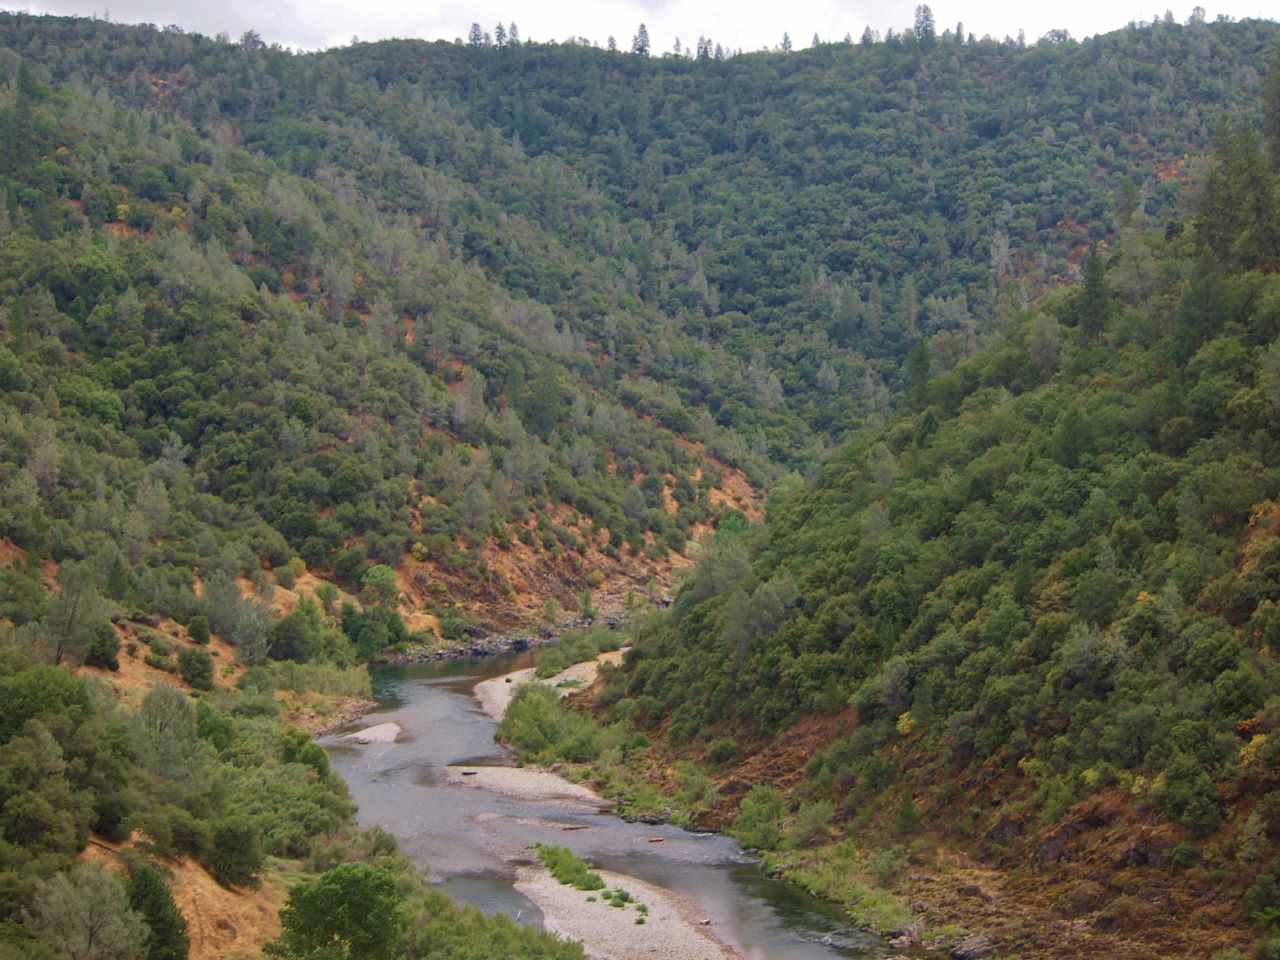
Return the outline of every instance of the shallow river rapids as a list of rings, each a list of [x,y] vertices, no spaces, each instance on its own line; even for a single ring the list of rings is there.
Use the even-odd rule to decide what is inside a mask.
[[[379,709],[356,726],[395,721],[405,730],[398,743],[357,745],[334,736],[323,738],[334,768],[348,783],[364,827],[380,826],[398,838],[403,851],[452,897],[488,912],[504,912],[524,923],[541,923],[538,907],[513,888],[514,862],[531,860],[530,844],[544,842],[565,845],[595,865],[665,887],[694,901],[717,937],[751,960],[811,960],[839,957],[881,957],[888,954],[882,942],[846,925],[838,909],[805,895],[789,884],[766,877],[732,840],[715,834],[695,834],[675,827],[630,824],[614,816],[549,801],[517,800],[481,789],[447,783],[444,767],[453,764],[505,764],[506,751],[494,741],[495,723],[480,710],[471,692],[478,681],[532,665],[529,653],[374,670],[373,679]]]

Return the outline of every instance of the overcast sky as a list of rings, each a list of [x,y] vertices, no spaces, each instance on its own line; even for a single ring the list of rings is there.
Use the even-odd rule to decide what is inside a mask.
[[[540,4],[507,0],[363,0],[279,0],[37,0],[0,0],[0,6],[32,12],[107,16],[118,22],[175,23],[186,29],[207,34],[224,32],[234,37],[254,28],[269,42],[309,49],[345,44],[355,35],[362,40],[402,37],[451,40],[464,35],[473,20],[490,31],[497,22],[517,22],[523,39],[550,40],[582,35],[602,45],[610,34],[626,47],[640,22],[646,22],[655,53],[669,51],[677,37],[688,47],[703,33],[730,49],[754,50],[776,46],[787,31],[797,47],[807,46],[815,33],[823,40],[841,39],[847,32],[857,39],[867,25],[882,32],[911,25],[917,0],[792,0],[786,3],[736,0],[543,0]],[[963,3],[941,2],[931,4],[940,32],[962,21],[966,31],[998,38],[1025,30],[1030,41],[1053,29],[1066,29],[1076,38],[1116,29],[1135,19],[1147,21],[1167,8],[1145,0],[1077,0],[1063,5],[1022,0],[971,0]],[[1277,0],[1227,0],[1219,4],[1203,3],[1210,19],[1226,14],[1236,19],[1277,15]],[[1181,3],[1171,8],[1178,21],[1185,22],[1195,4]]]

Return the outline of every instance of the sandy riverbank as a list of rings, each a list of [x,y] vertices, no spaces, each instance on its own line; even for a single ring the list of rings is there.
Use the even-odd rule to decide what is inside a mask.
[[[536,904],[544,914],[544,927],[565,937],[580,941],[590,958],[597,960],[722,960],[741,956],[716,938],[708,925],[703,925],[695,905],[681,896],[631,877],[605,871],[598,871],[610,889],[621,887],[649,909],[644,925],[635,923],[639,914],[634,905],[623,909],[611,907],[600,898],[601,891],[588,893],[558,882],[544,867],[518,868],[515,888]]]
[[[595,660],[575,664],[551,678],[535,681],[535,668],[528,668],[482,681],[475,686],[474,694],[485,713],[495,720],[500,721],[518,686],[526,682],[540,682],[557,689],[562,697],[575,690],[591,685],[596,680],[601,664],[621,664],[625,649],[600,654]],[[563,687],[559,686],[567,682],[572,685]]]
[[[608,802],[587,787],[572,783],[548,771],[531,768],[474,766],[451,766],[446,768],[447,782],[478,788],[517,799],[536,801],[570,801],[598,808],[608,806]]]

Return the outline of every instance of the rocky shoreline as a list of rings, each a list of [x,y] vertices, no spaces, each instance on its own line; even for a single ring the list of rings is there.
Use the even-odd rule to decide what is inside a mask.
[[[511,653],[519,653],[558,643],[566,631],[592,626],[605,626],[611,630],[616,629],[624,622],[620,611],[607,611],[594,620],[575,618],[557,624],[554,628],[543,625],[532,632],[525,630],[487,635],[477,627],[475,634],[449,647],[436,649],[421,648],[393,654],[377,662],[398,666],[461,659],[474,659]]]

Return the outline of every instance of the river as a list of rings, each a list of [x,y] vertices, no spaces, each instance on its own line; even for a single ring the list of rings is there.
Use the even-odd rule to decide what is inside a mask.
[[[403,851],[454,899],[533,924],[542,921],[537,907],[512,887],[514,860],[528,862],[532,842],[563,844],[599,867],[640,878],[674,891],[696,902],[717,936],[750,960],[823,960],[838,957],[876,958],[887,955],[883,942],[847,925],[838,908],[808,896],[784,882],[768,878],[730,838],[714,834],[696,834],[675,827],[627,823],[613,815],[547,801],[517,800],[482,789],[447,783],[443,768],[452,764],[503,764],[507,753],[494,739],[495,723],[480,710],[471,692],[478,681],[532,665],[531,653],[373,670],[373,684],[379,710],[358,725],[396,721],[406,732],[395,744],[356,745],[331,736],[323,739],[335,771],[345,779],[358,806],[361,826],[380,826],[396,837]]]

